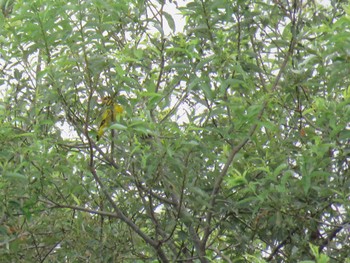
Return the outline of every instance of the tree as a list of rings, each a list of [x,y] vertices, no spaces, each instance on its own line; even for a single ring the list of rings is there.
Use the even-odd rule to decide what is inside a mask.
[[[2,1],[1,36],[1,87],[0,126],[1,248],[1,262],[266,262],[346,262],[349,249],[349,137],[349,44],[350,9],[346,1],[330,0],[330,8],[312,1],[265,1],[193,0],[181,6],[175,1],[70,1]],[[124,108],[124,114],[111,125],[100,140],[95,139],[102,109],[96,100],[108,95]],[[169,6],[176,7],[186,20],[183,32],[176,31],[177,23],[165,9]]]

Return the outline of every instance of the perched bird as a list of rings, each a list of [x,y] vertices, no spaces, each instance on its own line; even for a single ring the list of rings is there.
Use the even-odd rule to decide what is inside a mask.
[[[102,114],[102,120],[99,126],[97,133],[97,141],[103,136],[105,129],[109,127],[113,121],[114,122],[123,112],[123,108],[122,106],[118,104],[113,102],[112,98],[109,96],[105,96],[107,97],[103,97],[101,102],[104,106],[104,110]]]

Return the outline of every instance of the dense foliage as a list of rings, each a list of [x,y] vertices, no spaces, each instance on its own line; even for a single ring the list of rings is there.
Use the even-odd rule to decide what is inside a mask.
[[[348,262],[349,250],[350,203],[349,199],[350,177],[349,167],[350,155],[350,7],[346,1],[331,0],[326,7],[316,1],[260,0],[192,0],[181,5],[175,1],[97,0],[2,0],[1,20],[0,179],[0,262],[309,262]],[[105,95],[112,96],[124,109],[123,116],[115,121],[98,142],[95,137],[103,108],[97,100]],[[182,13],[185,24],[183,30],[169,9]]]

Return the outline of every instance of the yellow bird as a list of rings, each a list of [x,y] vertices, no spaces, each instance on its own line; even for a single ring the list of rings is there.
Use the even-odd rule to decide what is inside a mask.
[[[97,133],[97,141],[102,137],[106,129],[110,126],[112,122],[116,121],[117,117],[119,117],[123,112],[123,108],[121,105],[114,103],[111,97],[107,96],[102,98],[102,104],[104,105],[105,109],[105,110],[102,114],[102,120],[99,126]]]

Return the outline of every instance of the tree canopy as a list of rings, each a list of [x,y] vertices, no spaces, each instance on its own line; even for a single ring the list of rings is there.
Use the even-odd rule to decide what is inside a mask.
[[[154,0],[54,0],[2,0],[0,50],[0,203],[0,262],[306,262],[349,262],[350,190],[350,4],[343,0],[331,0],[326,3],[308,0],[194,0],[185,2]],[[108,126],[100,140],[96,139],[101,116],[106,107],[97,101],[107,95],[123,108],[123,113]],[[184,24],[183,28],[169,9],[181,14]]]

